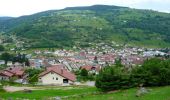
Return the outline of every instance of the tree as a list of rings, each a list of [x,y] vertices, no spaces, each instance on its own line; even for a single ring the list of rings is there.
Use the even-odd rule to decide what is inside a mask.
[[[24,62],[26,66],[30,66],[30,64],[28,58],[27,59],[25,54],[19,54],[21,53],[17,54],[14,58],[13,56],[12,62],[13,60],[13,63],[18,62],[23,64]]]
[[[28,59],[26,59],[25,62],[25,66],[30,66],[30,63]]]
[[[115,61],[115,66],[119,67],[123,67],[122,63],[121,62],[121,58],[117,59]]]
[[[139,86],[141,84],[143,84],[145,86],[163,86],[170,85],[170,60],[163,60],[155,58],[151,58],[153,59],[146,60],[142,66],[137,66],[132,69],[132,71],[123,70],[126,68],[119,64],[119,63],[114,66],[109,66],[102,69],[99,73],[96,78],[96,82],[95,84],[97,88],[99,88],[104,91],[108,91],[112,90],[121,89]]]
[[[34,83],[38,82],[38,75],[34,75],[34,76],[29,78],[29,83]]]
[[[79,81],[87,81],[89,77],[88,76],[88,71],[87,70],[83,68],[84,69],[81,69],[79,74],[77,78],[78,78]]]
[[[155,58],[151,58],[153,59],[146,60],[142,66],[140,68],[139,66],[136,68],[132,70],[131,76],[131,80],[134,81],[131,83],[135,84],[134,83],[139,85],[140,84],[144,84],[144,86],[159,86],[170,85],[170,60],[163,60]]]
[[[35,69],[27,69],[26,72],[29,76],[28,77],[29,82],[32,83],[38,82],[38,76],[42,71],[43,70]]]
[[[96,78],[96,82],[95,84],[97,88],[99,88],[104,91],[108,91],[115,90],[123,88],[129,88],[130,86],[130,75],[128,73],[124,73],[124,69],[123,71],[122,68],[117,66],[108,66],[104,68],[99,72],[99,73]]]
[[[0,47],[0,51],[4,51],[5,49],[1,44]]]
[[[0,59],[5,61],[5,64],[7,64],[7,62],[11,60],[13,57],[12,55],[6,52],[4,53],[2,53],[1,57],[0,55]]]

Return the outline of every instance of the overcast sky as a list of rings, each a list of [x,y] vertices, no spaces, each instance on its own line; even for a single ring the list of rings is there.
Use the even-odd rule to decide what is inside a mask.
[[[88,6],[98,4],[111,5],[124,6],[133,8],[146,9],[151,9],[164,12],[170,12],[170,0],[0,0],[0,16],[11,16],[15,17],[25,15],[29,15],[38,12],[55,9],[61,9],[66,7],[83,6]]]

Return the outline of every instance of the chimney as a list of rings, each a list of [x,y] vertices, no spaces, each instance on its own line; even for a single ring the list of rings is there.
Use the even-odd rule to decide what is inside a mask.
[[[63,74],[63,68],[61,68],[61,74]]]

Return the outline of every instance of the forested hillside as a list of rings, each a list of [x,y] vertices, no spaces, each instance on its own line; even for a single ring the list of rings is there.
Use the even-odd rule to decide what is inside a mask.
[[[2,19],[2,21],[0,17],[0,31],[6,34],[12,34],[18,36],[18,38],[21,38],[28,43],[33,47],[50,47],[48,46],[57,47],[73,47],[73,45],[84,46],[89,46],[89,42],[97,43],[102,42],[108,42],[115,41],[119,43],[135,45],[139,46],[158,47],[170,47],[170,14],[148,10],[130,9],[132,8],[114,6],[98,5],[94,6],[86,7],[77,7],[67,8],[60,10],[53,10],[39,13],[28,16],[24,16],[16,18]]]

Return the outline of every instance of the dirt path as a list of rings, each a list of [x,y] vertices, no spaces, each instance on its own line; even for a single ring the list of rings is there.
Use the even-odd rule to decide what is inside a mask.
[[[14,86],[4,86],[3,89],[8,92],[13,92],[27,90],[40,90],[53,89],[71,89],[74,87],[69,87],[55,86],[37,86],[33,87],[21,86],[22,87]]]
[[[2,88],[8,92],[22,91],[26,89],[27,90],[42,90],[40,88],[32,87],[21,87],[9,86],[5,86]]]
[[[27,90],[39,90],[52,89],[71,89],[74,87],[70,87],[58,86],[37,86],[33,87],[23,86],[20,87],[16,86],[4,86],[3,89],[8,92],[13,92]],[[81,85],[88,86],[95,86],[95,82],[93,81],[88,81],[84,83],[80,83],[76,86],[80,85],[81,87]]]

